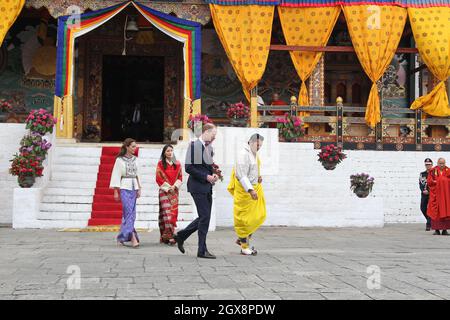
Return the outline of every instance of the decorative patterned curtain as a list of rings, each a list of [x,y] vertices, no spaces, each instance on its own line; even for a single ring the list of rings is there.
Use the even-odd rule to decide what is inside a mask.
[[[260,6],[256,5],[240,6],[230,6],[210,5],[211,13],[216,31],[228,57],[243,87],[244,93],[250,102],[250,92],[258,83],[262,77],[265,70],[270,48],[270,42],[272,29],[274,10],[274,6]]]
[[[381,121],[380,102],[376,81],[380,79],[393,58],[401,37],[407,17],[407,9],[395,6],[374,6],[362,5],[360,6],[343,6],[344,11],[351,39],[358,58],[363,68],[373,83],[368,99],[365,118],[368,125],[373,127]]]
[[[445,81],[450,77],[450,7],[438,7],[436,8],[414,8],[408,9],[409,17],[417,47],[421,57],[429,69],[440,82],[431,92],[424,96],[420,97],[411,105],[411,109],[415,109],[422,108],[424,112],[430,115],[442,117],[450,116],[450,109],[448,97],[446,90]]]
[[[278,5],[286,7],[320,7],[346,5],[359,5],[363,4],[372,5],[388,5],[406,7],[414,7],[421,8],[428,7],[449,6],[449,0],[363,0],[365,1],[359,0],[204,0],[206,3],[224,5],[249,5],[253,4],[262,5]],[[42,0],[30,0],[33,1],[44,1]]]
[[[355,5],[365,4],[370,5],[388,5],[406,7],[419,7],[444,6],[449,4],[448,0],[363,0],[365,1],[359,0],[279,0],[281,6],[287,6],[296,7],[307,6],[309,7],[314,6],[318,6]],[[206,0],[209,1],[231,1],[229,0]],[[236,1],[251,1],[249,0],[233,0]]]
[[[25,3],[25,0],[11,0],[7,1],[3,0],[0,3],[0,46],[1,46],[6,35],[9,30],[16,20],[20,13]]]
[[[278,7],[278,11],[287,45],[300,46],[325,46],[327,43],[339,15],[340,7],[295,8],[289,7]],[[301,106],[309,106],[308,92],[305,83],[315,68],[323,53],[321,52],[308,52],[294,51],[290,53],[293,63],[302,82],[298,101]]]

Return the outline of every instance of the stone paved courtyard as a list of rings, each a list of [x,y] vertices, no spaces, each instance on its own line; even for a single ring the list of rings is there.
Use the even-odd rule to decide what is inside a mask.
[[[142,247],[138,249],[115,247],[115,233],[60,232],[53,230],[14,230],[0,227],[0,299],[222,299],[226,300],[243,299],[450,299],[450,237],[433,235],[424,231],[424,225],[411,224],[407,225],[389,225],[381,229],[343,228],[339,229],[317,228],[264,228],[258,231],[252,244],[259,250],[259,255],[252,257],[240,256],[232,229],[221,229],[208,235],[208,249],[218,256],[217,260],[196,259],[196,234],[186,244],[187,254],[183,255],[175,248],[158,244],[159,232],[155,230],[140,233]],[[78,271],[82,282],[77,282]],[[381,271],[378,278],[377,267]]]

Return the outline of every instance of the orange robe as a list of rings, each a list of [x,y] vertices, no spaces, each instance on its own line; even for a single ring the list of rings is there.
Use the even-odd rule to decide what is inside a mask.
[[[275,100],[270,104],[273,106],[284,106],[288,105],[287,103],[281,100]],[[275,116],[284,116],[286,112],[287,111],[282,111],[276,110],[270,112],[270,115]],[[269,126],[269,128],[277,128],[277,124],[275,123],[270,123]]]
[[[428,202],[427,214],[432,220],[432,229],[439,230],[450,229],[450,168],[446,167],[443,170],[436,166],[430,172],[427,179],[427,184],[430,191],[429,204]]]

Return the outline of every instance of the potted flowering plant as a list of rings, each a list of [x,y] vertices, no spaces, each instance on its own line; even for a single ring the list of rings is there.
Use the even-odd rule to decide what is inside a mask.
[[[11,103],[10,103],[6,100],[0,100],[0,111],[4,113],[8,113],[12,111],[12,107]]]
[[[209,123],[213,123],[212,122],[206,115],[198,114],[194,116],[190,114],[187,125],[194,133],[198,138],[202,133],[202,128],[205,124]]]
[[[227,113],[227,117],[230,118],[230,123],[234,126],[239,127],[243,127],[247,126],[248,120],[250,116],[250,107],[241,102],[235,104],[234,104],[233,104],[228,108]]]
[[[30,188],[35,182],[35,177],[42,177],[44,169],[42,163],[38,156],[28,152],[22,152],[19,154],[15,154],[12,160],[10,160],[12,163],[10,169],[10,173],[14,176],[18,176],[18,181],[19,185],[23,188]]]
[[[31,130],[32,132],[36,132],[42,135],[53,132],[53,128],[56,123],[56,120],[51,113],[44,109],[37,110],[32,110],[26,120],[26,128]]]
[[[342,149],[337,147],[333,144],[322,147],[320,153],[318,153],[319,158],[318,161],[322,163],[322,164],[326,170],[334,170],[337,164],[338,164],[347,157],[342,151]]]
[[[362,173],[360,174],[355,174],[350,176],[350,189],[360,198],[366,198],[370,193],[374,184],[374,178],[369,176],[368,174]]]
[[[304,124],[301,118],[287,113],[284,116],[276,119],[277,123],[277,127],[279,130],[280,135],[284,138],[284,140],[289,142],[292,141],[296,141],[298,137],[304,136],[305,132]]]
[[[51,148],[52,144],[45,139],[38,133],[31,133],[24,136],[20,142],[21,148],[18,150],[22,153],[30,153],[36,156],[38,160],[42,161],[46,158],[48,150]]]

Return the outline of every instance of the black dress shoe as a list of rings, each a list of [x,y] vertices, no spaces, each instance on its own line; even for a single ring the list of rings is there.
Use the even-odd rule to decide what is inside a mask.
[[[443,230],[441,234],[444,235],[449,235],[448,231],[447,230]]]
[[[177,245],[178,248],[181,253],[185,254],[185,250],[183,246],[184,242],[185,241],[181,239],[177,236],[179,235],[173,235],[173,239],[176,241]]]
[[[432,234],[435,235],[440,235],[441,234],[439,230],[434,230],[436,231]]]
[[[202,255],[200,254],[197,255],[198,258],[212,259],[216,259],[216,256],[208,252],[204,252],[206,253]]]

